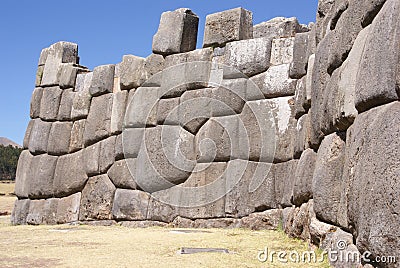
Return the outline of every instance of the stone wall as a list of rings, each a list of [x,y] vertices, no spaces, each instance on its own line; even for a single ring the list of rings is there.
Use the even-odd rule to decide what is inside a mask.
[[[96,67],[92,72],[79,64],[77,44],[60,42],[42,50],[31,105],[31,118],[24,141],[24,150],[18,163],[16,193],[18,197],[12,217],[13,224],[49,224],[77,222],[95,223],[99,222],[137,226],[160,225],[171,223],[175,226],[204,227],[238,227],[263,228],[276,227],[282,217],[285,231],[292,236],[307,239],[323,248],[335,249],[339,241],[346,241],[348,252],[371,252],[373,256],[400,256],[399,224],[400,148],[400,70],[400,3],[395,0],[319,0],[316,24],[302,25],[294,18],[278,18],[253,26],[252,12],[239,8],[207,16],[203,49],[196,49],[199,18],[188,8],[163,13],[158,31],[153,40],[153,54],[146,58],[124,55],[121,63]],[[335,262],[336,267],[349,267],[354,264]],[[397,267],[393,264],[373,264],[385,267]]]

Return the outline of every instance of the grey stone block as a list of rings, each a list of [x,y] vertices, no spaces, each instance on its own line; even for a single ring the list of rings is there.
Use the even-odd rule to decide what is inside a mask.
[[[31,133],[34,125],[35,124],[35,120],[30,120],[27,127],[24,137],[23,144],[23,149],[28,149],[30,140]]]
[[[292,17],[292,18],[277,17],[265,22],[253,26],[253,32],[254,38],[259,38],[263,37],[272,39],[275,38],[283,38],[294,37],[296,33],[305,32],[309,30],[298,22],[297,18]]]
[[[136,170],[135,178],[139,187],[147,192],[153,192],[169,188],[186,180],[189,176],[195,165],[194,156],[194,136],[178,126],[156,126],[158,127],[146,129],[144,142],[138,155],[136,165],[141,167]]]
[[[28,196],[30,189],[30,184],[29,180],[31,173],[31,163],[34,157],[30,153],[28,150],[23,150],[19,158],[17,167],[16,176],[16,180],[15,189],[14,191],[17,197],[22,198],[28,198]]]
[[[79,220],[79,212],[81,197],[81,193],[77,193],[70,196],[59,199],[58,205],[57,207],[56,220],[58,224],[62,224],[76,222]]]
[[[111,118],[111,134],[118,134],[122,132],[123,123],[125,115],[128,96],[128,92],[126,91],[120,91],[122,92],[117,92],[113,94],[113,100]]]
[[[30,199],[23,199],[21,200],[16,200],[14,206],[11,217],[11,224],[16,225],[22,225],[26,224],[27,215],[29,214]]]
[[[307,113],[297,120],[297,124],[296,128],[294,150],[294,156],[295,158],[299,158],[304,150],[310,148],[311,136],[311,126],[310,117]]]
[[[124,127],[130,127],[141,128],[147,126],[153,126],[157,125],[157,106],[159,98],[159,88],[149,87],[141,87],[133,91],[131,91],[129,95],[128,100],[124,122]]]
[[[272,171],[275,177],[275,194],[277,204],[284,208],[286,207],[290,207],[294,204],[292,203],[293,197],[293,192],[295,181],[295,174],[298,163],[299,160],[293,160],[286,162],[273,165]]]
[[[43,74],[44,70],[44,65],[42,66],[38,66],[37,73],[36,71],[35,85],[36,87],[40,87],[42,83]]]
[[[54,122],[52,125],[49,136],[47,148],[47,152],[52,155],[61,155],[65,154],[69,152],[69,149],[71,137],[71,132],[73,124],[72,122]]]
[[[64,89],[61,98],[60,105],[58,113],[58,120],[61,121],[70,121],[71,119],[71,112],[74,98],[76,94],[77,93],[73,92],[73,89],[66,89],[65,91]]]
[[[170,54],[186,52],[196,49],[197,40],[198,24],[199,20],[198,16],[189,9],[185,8],[181,8],[174,11],[165,12],[162,14],[158,30],[153,39],[153,44],[152,49],[155,54],[170,55]]]
[[[314,202],[314,209],[318,218],[329,223],[338,224],[338,214],[346,213],[343,211],[339,211],[341,196],[343,191],[342,184],[342,179],[345,156],[345,142],[338,134],[334,133],[333,134],[326,136],[321,145],[318,151],[317,160],[313,177],[312,187]]]
[[[96,67],[93,71],[93,75],[90,88],[89,90],[91,95],[94,96],[98,96],[104,94],[111,93],[113,92],[115,65],[109,65],[104,65]]]
[[[206,18],[206,24],[205,28],[204,37],[203,47],[218,46],[223,46],[229,42],[242,40],[249,39],[253,39],[253,25],[252,12],[249,11],[242,8],[237,8],[209,15]]]
[[[82,191],[81,201],[79,213],[79,220],[110,220],[113,218],[112,211],[112,205],[116,189],[106,174],[101,176],[93,177],[89,179],[85,187]]]
[[[136,190],[137,186],[134,175],[135,175],[136,171],[136,159],[122,159],[124,160],[116,161],[110,168],[107,173],[110,179],[117,188],[130,189]]]
[[[56,224],[56,220],[55,216],[56,216],[58,201],[60,200],[53,198],[49,199],[43,200],[31,200],[30,205],[29,212],[27,216],[27,223],[32,225],[47,224],[51,225],[52,224]]]
[[[261,38],[256,39],[252,39],[233,42],[227,44],[224,59],[225,64],[235,68],[242,73],[247,76],[252,76],[264,72],[269,68],[270,64],[271,51],[272,43],[271,39]]]
[[[93,176],[107,172],[107,171],[115,161],[115,143],[116,137],[112,136],[95,144],[88,147],[84,149],[84,157],[86,173],[89,176]]]
[[[315,59],[315,54],[311,54],[308,60],[307,74],[306,79],[306,87],[305,85],[306,91],[306,98],[305,96],[306,102],[302,105],[306,108],[310,108],[311,106],[312,91],[313,81],[313,75]]]
[[[295,178],[293,193],[293,204],[297,206],[301,206],[302,204],[306,203],[313,198],[312,185],[313,177],[317,156],[317,154],[311,149],[306,149],[302,154],[299,161],[296,169],[294,178]]]
[[[307,67],[309,55],[308,52],[309,39],[310,35],[309,33],[298,33],[295,37],[293,49],[293,60],[290,66],[289,74],[290,78],[296,79],[300,79],[301,78],[305,75],[307,74]]]
[[[41,99],[40,110],[40,118],[47,121],[55,121],[57,118],[61,99],[62,91],[59,87],[49,87],[51,88],[46,88],[43,90],[43,94]]]
[[[294,99],[295,103],[295,118],[297,119],[301,117],[303,115],[308,112],[307,101],[306,82],[307,76],[303,76],[303,78],[302,78],[297,81],[295,95]]]
[[[42,49],[39,59],[38,64],[38,66],[43,66],[45,63],[47,59],[47,57],[50,51],[50,47]]]
[[[74,43],[62,41],[61,41],[54,44],[49,47],[48,53],[47,60],[49,56],[49,55],[53,55],[60,63],[70,63],[79,64],[78,59],[79,59],[78,54],[78,45]]]
[[[58,72],[57,79],[61,88],[63,89],[70,88],[74,88],[75,86],[77,74],[84,71],[89,71],[86,69],[78,67],[71,63],[67,64],[61,64]]]
[[[120,86],[122,90],[128,90],[139,87],[145,82],[146,78],[144,67],[145,59],[143,58],[132,55],[124,55],[122,62],[117,65],[119,77],[120,77]]]
[[[399,87],[400,83],[399,66],[400,56],[398,48],[400,44],[400,38],[398,32],[400,25],[400,18],[399,14],[400,6],[400,2],[391,0],[385,3],[382,9],[371,24],[370,32],[365,45],[357,80],[355,100],[357,109],[360,113],[374,107],[400,99]]]
[[[85,172],[84,165],[84,158],[82,150],[75,153],[59,157],[56,168],[53,185],[56,197],[64,197],[69,195],[74,194],[82,190],[85,185],[88,178]]]
[[[85,127],[86,120],[84,119],[82,119],[74,122],[71,131],[71,135],[69,147],[69,153],[71,153],[75,152],[84,148],[84,142],[83,138]]]
[[[235,94],[243,100],[246,101],[251,101],[264,99],[264,96],[262,92],[258,86],[249,79],[245,78],[239,78],[237,79],[231,79],[220,81],[222,82],[218,85],[220,86],[231,91],[231,92]]]
[[[40,115],[40,111],[41,101],[43,93],[43,88],[35,88],[32,95],[30,106],[30,117],[33,119],[38,118]]]
[[[145,59],[144,68],[146,76],[146,81],[150,81],[149,82],[157,80],[155,75],[162,71],[164,68],[164,63],[165,61],[163,56],[161,55],[155,54],[151,54]],[[160,87],[161,84],[156,85]]]
[[[93,98],[91,103],[90,110],[89,114],[86,121],[84,135],[84,142],[85,146],[92,144],[110,135],[111,133],[111,121],[113,101],[113,94],[106,94],[101,96]]]
[[[124,157],[125,158],[136,158],[138,155],[142,145],[144,142],[145,129],[143,128],[128,128],[123,130],[122,136],[120,153],[121,151]]]
[[[26,176],[30,177],[30,180],[25,182],[29,184],[29,193],[28,195],[30,199],[50,198],[54,195],[53,182],[54,175],[58,158],[58,157],[45,154],[43,155],[37,156],[32,159],[30,171]]]
[[[47,151],[49,136],[52,124],[53,123],[47,122],[45,122],[40,119],[34,119],[34,121],[29,141],[29,151],[33,154],[37,154],[44,153]]]
[[[160,99],[158,103],[157,110],[157,123],[161,125],[161,124],[172,125],[179,125],[179,121],[180,99],[179,97],[175,98],[165,99]]]
[[[136,190],[116,189],[115,196],[113,204],[112,211],[114,218],[118,220],[147,220],[147,214],[150,197],[148,193]]]
[[[93,73],[87,73],[83,74],[77,74],[76,87],[75,89],[76,93],[73,101],[71,113],[71,117],[73,120],[86,118],[88,116],[91,103],[92,96],[91,96],[89,91],[93,75]]]
[[[347,207],[349,223],[355,227],[356,243],[361,253],[368,249],[375,256],[399,256],[399,242],[395,237],[399,236],[398,217],[400,206],[398,197],[399,181],[399,160],[400,106],[400,102],[394,102],[370,110],[358,115],[354,123],[347,132],[346,157],[343,179],[345,184],[343,195],[347,200],[343,207]]]
[[[295,38],[291,37],[289,38],[285,38],[273,39],[272,42],[271,56],[270,60],[272,65],[290,64],[293,60],[293,54],[294,44]]]
[[[276,66],[272,66],[265,72],[261,74],[255,76],[251,78],[251,81],[258,86],[263,93],[266,98],[271,98],[289,96],[295,94],[297,80],[291,79],[289,77],[289,70],[290,64],[283,64]]]

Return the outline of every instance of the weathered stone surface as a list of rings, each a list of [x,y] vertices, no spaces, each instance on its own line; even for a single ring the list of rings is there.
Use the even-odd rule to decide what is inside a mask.
[[[43,93],[43,88],[35,88],[32,95],[30,106],[30,117],[33,119],[38,118],[40,115],[40,109],[41,101]]]
[[[271,58],[270,60],[272,65],[290,64],[293,60],[293,54],[294,44],[295,38],[291,37],[292,38],[287,38],[273,39],[272,41]]]
[[[195,165],[194,157],[194,136],[185,130],[178,126],[156,126],[158,127],[146,129],[144,138],[144,142],[138,155],[136,164],[142,168],[136,169],[135,177],[139,187],[147,192],[153,192],[169,188],[176,184],[183,182],[188,178]]]
[[[73,194],[82,190],[88,178],[85,172],[84,165],[83,151],[82,150],[75,153],[59,157],[56,168],[55,172],[53,185],[56,197],[64,197]]]
[[[128,128],[123,131],[121,138],[121,144],[118,153],[123,155],[125,159],[126,158],[137,158],[142,145],[144,142],[145,129],[143,128]]]
[[[49,87],[51,88],[46,88],[43,90],[43,94],[41,99],[40,110],[40,118],[47,121],[52,121],[56,120],[58,116],[58,112],[60,104],[62,91],[59,87]]]
[[[187,52],[196,49],[199,18],[199,17],[189,9],[185,8],[181,8],[174,11],[164,12],[161,17],[160,24],[157,32],[153,38],[153,44],[152,49],[155,54],[170,55],[170,54]]]
[[[345,154],[345,142],[342,137],[335,133],[326,136],[321,145],[318,151],[317,160],[313,177],[312,185],[312,189],[314,201],[314,209],[318,218],[329,223],[338,224],[338,214],[347,213],[344,211],[339,211],[341,195],[343,190],[342,185],[342,179]]]
[[[178,107],[180,103],[180,98],[179,97],[175,98],[163,99],[159,100],[157,108],[157,124],[175,125],[179,125],[179,115],[180,107]]]
[[[295,94],[296,84],[297,80],[289,79],[289,64],[283,64],[276,66],[272,66],[265,72],[261,74],[255,76],[251,78],[251,81],[255,83],[260,89],[264,94],[265,98],[271,98],[287,96]]]
[[[144,67],[145,59],[143,58],[132,55],[124,55],[121,63],[117,65],[118,70],[120,79],[120,86],[122,90],[128,90],[133,88],[137,88],[144,82],[146,78],[144,74]]]
[[[48,141],[51,127],[53,123],[47,122],[45,122],[40,119],[34,119],[34,124],[30,135],[29,146],[29,150],[32,154],[36,154],[45,153],[47,150]]]
[[[112,211],[114,218],[118,220],[147,220],[147,213],[150,197],[148,193],[136,190],[116,189],[115,196],[113,204]]]
[[[115,65],[104,65],[96,67],[93,71],[93,75],[90,88],[89,90],[91,95],[93,96],[97,96],[108,93],[112,93],[113,91],[114,77],[115,69]]]
[[[270,210],[258,213],[255,213],[251,214],[247,217],[242,218],[239,223],[239,227],[237,228],[243,228],[253,230],[276,230],[278,229],[281,222],[282,215],[282,211],[277,209],[273,209],[275,210]]]
[[[11,217],[11,223],[14,225],[22,225],[26,224],[26,222],[27,216],[29,212],[30,200],[28,199],[24,199],[20,200],[16,200],[14,206],[13,211]]]
[[[225,198],[225,212],[227,216],[236,217],[244,217],[256,211],[261,211],[277,207],[275,195],[274,176],[272,168],[272,164],[266,163],[260,163],[242,160],[233,160],[228,163],[226,179],[227,181],[226,186],[227,194]]]
[[[50,46],[48,51],[47,54],[47,60],[49,57],[49,55],[53,55],[60,63],[70,63],[79,64],[78,59],[79,59],[78,54],[78,45],[74,43],[62,41],[60,41]]]
[[[295,95],[294,99],[295,103],[295,118],[297,119],[308,112],[308,107],[304,107],[303,105],[307,102],[306,97],[307,99],[306,92],[306,76],[302,76],[304,77],[302,78],[297,81]]]
[[[150,82],[154,82],[157,80],[156,75],[164,69],[164,63],[165,61],[163,56],[162,55],[154,54],[150,54],[145,60],[144,66],[145,72],[146,70],[145,75],[146,75],[145,80]],[[160,84],[156,85],[160,87]]]
[[[157,107],[159,96],[159,88],[151,87],[141,87],[133,91],[131,90],[129,94],[125,117],[124,120],[124,126],[127,127],[143,128],[146,126],[153,126],[157,125]]]
[[[148,220],[157,221],[168,223],[173,222],[176,217],[178,216],[177,212],[177,208],[165,203],[161,202],[153,197],[151,197],[149,203],[147,216]],[[161,191],[164,192],[169,190],[164,190],[166,191]]]
[[[306,149],[302,154],[299,161],[296,169],[294,178],[295,178],[293,193],[293,204],[300,207],[303,203],[307,203],[309,200],[313,198],[312,186],[313,178],[317,156],[317,154],[311,149]]]
[[[293,60],[290,66],[289,74],[290,78],[296,79],[300,79],[301,78],[305,75],[307,74],[307,67],[309,56],[308,52],[309,38],[310,34],[308,33],[298,33],[295,37],[293,49]]]
[[[399,232],[398,227],[400,206],[397,192],[399,188],[399,147],[399,133],[400,105],[398,101],[373,109],[359,115],[347,133],[346,159],[343,179],[346,185],[344,194],[348,197],[347,207],[350,224],[355,227],[356,243],[361,253],[367,250],[372,252],[373,256],[399,256],[400,245],[398,240]]]
[[[106,139],[102,141],[88,147],[84,149],[84,163],[87,176],[93,176],[104,173],[111,167],[115,160],[115,142],[116,136],[111,137]]]
[[[123,144],[122,139],[123,135],[121,134],[120,134],[116,136],[115,147],[115,160],[117,161],[125,158],[124,155],[123,148]]]
[[[85,127],[86,120],[84,119],[82,119],[74,122],[71,131],[71,135],[69,147],[69,153],[72,153],[84,148],[84,142],[83,138]]]
[[[50,51],[50,48],[49,47],[47,48],[42,49],[39,59],[38,64],[38,66],[43,66],[45,63],[48,55]]]
[[[282,214],[283,214],[282,220],[283,222],[283,228],[286,234],[287,234],[291,237],[298,238],[308,241],[311,237],[310,232],[310,227],[311,219],[314,215],[312,208],[313,205],[311,200],[311,202],[302,204],[300,207],[289,207],[284,209]]]
[[[134,176],[136,171],[135,166],[136,168],[136,159],[122,159],[124,160],[116,161],[110,168],[107,173],[110,179],[117,188],[130,189],[136,190],[137,189],[137,185]]]
[[[373,107],[390,102],[395,100],[399,100],[400,93],[399,89],[400,85],[400,53],[398,48],[400,45],[400,15],[400,4],[398,1],[388,0],[371,25],[371,29],[365,45],[357,80],[355,100],[357,109],[360,113]]]
[[[293,191],[295,180],[295,174],[298,163],[298,160],[292,160],[287,162],[276,164],[274,164],[272,171],[275,177],[275,190],[276,200],[277,204],[281,207],[291,207],[293,198]]]
[[[83,71],[87,71],[87,69],[80,68],[71,63],[67,64],[64,64],[60,65],[60,68],[58,72],[57,79],[59,82],[60,88],[64,89],[69,88],[73,88],[75,87],[76,77],[78,73]]]
[[[54,122],[52,125],[50,132],[49,137],[47,148],[47,152],[52,155],[60,155],[65,154],[69,152],[70,143],[71,139],[71,132],[73,124],[72,122]]]
[[[297,123],[295,136],[294,141],[295,139],[294,150],[294,157],[299,159],[303,151],[309,148],[310,148],[311,130],[311,125],[310,118],[308,114],[304,115],[298,119]]]
[[[110,135],[111,133],[111,120],[113,101],[113,94],[106,94],[101,96],[93,98],[91,103],[90,110],[88,117],[86,121],[84,135],[84,142],[85,146],[92,144]]]
[[[203,47],[218,46],[223,46],[229,42],[242,40],[249,39],[253,39],[253,25],[252,12],[249,11],[242,8],[237,8],[209,15],[206,18],[206,23],[204,37]]]
[[[82,191],[81,203],[80,207],[79,216],[79,220],[108,220],[112,219],[112,205],[116,188],[109,179],[107,175],[100,175],[102,176],[93,177],[89,179],[85,187]]]
[[[166,223],[161,222],[157,221],[149,221],[145,220],[147,221],[124,221],[120,223],[121,225],[122,226],[128,228],[138,228],[142,229],[143,228],[162,227],[168,227],[168,224]]]
[[[224,80],[217,86],[227,89],[245,101],[251,101],[264,99],[264,96],[262,92],[258,87],[257,85],[253,83],[250,79],[244,78],[239,78],[237,79],[230,79]]]
[[[77,74],[76,87],[75,89],[76,93],[73,101],[71,113],[71,118],[75,120],[78,119],[82,119],[87,117],[88,116],[92,98],[89,91],[93,75],[93,73],[87,73],[83,74]]]
[[[113,94],[113,103],[111,117],[111,126],[110,126],[112,135],[113,134],[118,134],[122,132],[123,123],[125,115],[127,102],[128,94],[128,92],[124,91],[120,92],[118,92]]]
[[[23,150],[19,158],[17,167],[16,176],[16,182],[15,189],[14,191],[17,197],[22,198],[26,198],[28,197],[30,184],[29,177],[31,173],[30,170],[33,157],[28,150]]]
[[[312,91],[313,75],[315,59],[315,54],[311,54],[308,60],[307,74],[306,79],[306,83],[305,87],[306,91],[305,104],[304,102],[303,107],[308,108],[308,110],[311,106]]]
[[[30,137],[33,127],[35,123],[35,120],[30,120],[27,127],[24,137],[23,144],[23,149],[28,149],[29,145]]]
[[[233,42],[227,44],[226,49],[224,63],[235,68],[247,76],[252,76],[264,72],[268,69],[270,65],[271,51],[272,44],[271,39],[261,38],[256,39],[252,39]]]
[[[29,192],[28,197],[31,199],[49,198],[54,195],[53,182],[58,157],[45,154],[33,158],[30,164],[30,171],[27,175],[31,180],[25,182],[29,184]]]
[[[165,60],[165,68],[162,73],[162,80],[159,95],[161,97],[168,98],[181,96],[186,90],[204,88],[208,87],[210,80],[210,76],[212,64],[211,63],[213,52],[212,48],[205,48],[185,53],[167,56]]]
[[[57,199],[51,198],[53,199],[31,200],[29,210],[29,212],[27,216],[27,223],[32,225],[47,224],[56,224],[55,218],[57,210],[58,203],[58,199]]]
[[[73,91],[73,89],[66,89],[65,91],[64,89],[61,97],[60,104],[59,108],[58,115],[57,119],[60,121],[67,121],[71,120],[71,113],[73,102],[75,95],[75,94]]]
[[[60,224],[69,223],[78,221],[79,217],[79,212],[81,197],[81,193],[77,193],[70,196],[63,198],[59,199],[57,208],[56,219],[57,223]]]
[[[44,65],[40,66],[39,65],[36,73],[35,85],[36,87],[40,87],[42,82],[42,80],[44,69]]]
[[[298,19],[293,17],[291,18],[277,17],[265,22],[253,26],[253,32],[254,38],[266,37],[271,39],[276,38],[283,38],[294,37],[296,33],[305,32],[309,30],[303,25],[299,24]]]

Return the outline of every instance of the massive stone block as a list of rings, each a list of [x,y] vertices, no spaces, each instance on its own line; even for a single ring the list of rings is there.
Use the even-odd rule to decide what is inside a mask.
[[[84,148],[84,142],[83,138],[85,127],[86,120],[84,119],[82,119],[74,122],[71,131],[71,135],[69,147],[69,153],[75,152],[79,150]]]
[[[263,93],[266,98],[273,98],[294,95],[296,87],[297,80],[291,79],[289,77],[289,70],[290,64],[282,64],[277,66],[272,66],[265,72],[261,74],[255,76],[251,78],[251,81],[255,83],[260,89]]]
[[[70,121],[71,119],[71,113],[73,102],[74,99],[76,94],[72,91],[74,90],[70,88],[70,89],[64,89],[61,97],[60,104],[59,108],[58,115],[57,119],[60,121]]]
[[[24,137],[23,144],[23,149],[28,149],[29,146],[30,136],[32,132],[33,127],[35,123],[35,120],[30,120],[27,127]]]
[[[43,93],[43,88],[37,87],[39,88],[35,88],[32,95],[30,106],[30,117],[33,119],[38,118],[40,115],[40,109],[41,101]]]
[[[294,186],[293,191],[293,204],[297,206],[301,206],[302,204],[306,203],[313,198],[312,186],[313,178],[317,156],[317,154],[311,149],[306,149],[302,154],[299,161],[296,169],[294,178],[295,178]]]
[[[246,10],[242,8],[237,8],[230,10],[221,12],[209,15],[206,18],[206,23],[204,37],[203,47],[218,46],[223,46],[229,42],[242,40],[249,39],[253,39],[253,25],[252,12]]]
[[[111,134],[111,121],[113,101],[113,94],[106,94],[101,96],[93,98],[91,103],[90,110],[88,117],[86,121],[84,135],[84,142],[85,146],[89,145],[106,137]]]
[[[93,72],[93,75],[90,88],[90,94],[93,96],[97,96],[108,93],[112,93],[113,92],[115,65],[104,65],[96,67]]]
[[[195,165],[194,156],[194,136],[185,130],[178,126],[156,126],[158,127],[146,129],[144,138],[144,142],[138,155],[136,165],[142,167],[137,169],[135,176],[139,187],[147,192],[153,192],[169,188],[176,184],[184,182],[189,176]]]
[[[27,214],[28,216],[30,203],[31,201],[28,199],[23,199],[21,200],[16,200],[14,206],[11,217],[11,223],[14,225],[21,225],[26,224]]]
[[[345,158],[345,142],[342,137],[335,133],[326,136],[321,145],[318,152],[312,184],[312,189],[314,201],[314,209],[318,218],[329,223],[338,224],[338,214],[346,213],[346,211],[339,211],[342,191],[343,191],[342,180],[343,170]]]
[[[310,108],[306,106],[307,101],[306,90],[306,82],[307,76],[304,76],[304,77],[298,80],[296,86],[294,101],[295,101],[295,118],[297,119],[301,117],[303,115],[308,112],[308,108]]]
[[[346,159],[343,180],[346,186],[344,194],[348,197],[347,207],[350,224],[355,227],[356,245],[362,253],[367,250],[372,252],[373,256],[399,256],[400,245],[398,240],[399,232],[399,221],[400,205],[398,196],[400,168],[399,164],[400,160],[400,145],[399,141],[400,129],[400,102],[395,102],[375,108],[359,115],[347,133]]]
[[[46,88],[43,90],[43,94],[41,99],[40,110],[40,118],[47,121],[55,121],[57,118],[61,99],[62,91],[59,87],[49,87],[51,88]]]
[[[88,116],[92,97],[89,91],[90,89],[91,82],[93,77],[93,73],[88,73],[84,74],[77,74],[76,87],[75,89],[76,93],[73,101],[71,113],[71,118],[75,120],[78,119],[82,119],[87,117]]]
[[[303,151],[309,148],[310,148],[311,136],[311,123],[309,114],[305,114],[297,120],[297,124],[295,132],[294,156],[295,158],[299,158]]]
[[[29,145],[29,150],[32,154],[36,154],[45,153],[47,150],[49,136],[52,124],[53,123],[47,122],[45,122],[40,119],[34,119],[32,130],[30,134]]]
[[[67,64],[63,64],[61,65],[57,75],[57,79],[61,88],[64,89],[70,88],[74,88],[75,86],[77,74],[81,72],[86,72],[89,70],[83,67],[79,67],[74,64],[70,63]]]
[[[26,219],[27,223],[32,225],[47,224],[56,224],[56,215],[58,203],[59,199],[51,198],[53,199],[49,199],[43,200],[45,199],[37,200],[32,200],[30,201],[29,212]]]
[[[360,66],[356,88],[355,100],[357,109],[360,113],[373,107],[390,102],[395,100],[399,100],[400,90],[399,92],[400,82],[400,54],[399,50],[400,42],[400,4],[398,1],[388,0],[384,5],[382,9],[372,23],[370,32],[366,42]]]
[[[18,161],[16,176],[16,182],[15,189],[14,191],[17,197],[22,198],[28,198],[30,183],[31,167],[31,163],[34,157],[30,153],[28,150],[24,150],[21,154]]]
[[[128,96],[128,92],[124,91],[120,92],[117,92],[113,94],[113,100],[111,118],[111,124],[110,129],[112,134],[118,134],[122,132],[124,118],[125,116],[127,102]]]
[[[24,182],[28,184],[29,192],[28,196],[32,199],[47,198],[51,198],[54,194],[53,181],[58,157],[45,154],[38,156],[34,157],[30,163],[29,173],[25,175],[31,180]]]
[[[273,165],[273,169],[272,171],[274,175],[275,179],[275,195],[277,204],[282,208],[286,207],[290,207],[294,204],[292,203],[293,197],[293,192],[295,181],[295,174],[299,160],[292,160],[290,161]]]
[[[57,209],[56,216],[56,220],[58,224],[61,224],[75,222],[79,220],[79,211],[81,198],[81,194],[80,192],[70,196],[59,199]]]
[[[309,55],[308,53],[308,49],[310,33],[298,33],[295,37],[293,49],[293,60],[290,66],[289,76],[295,79],[299,79],[303,77],[303,76],[307,74],[307,67]]]
[[[270,64],[271,54],[271,50],[272,44],[271,39],[263,38],[256,39],[252,39],[233,42],[227,44],[224,59],[224,64],[228,65],[235,68],[241,72],[245,75],[250,77],[257,74],[264,72],[269,68]]]
[[[54,177],[53,185],[55,193],[54,192],[55,196],[60,197],[64,197],[69,195],[74,194],[82,190],[88,178],[85,171],[84,166],[84,158],[82,150],[75,153],[59,157],[57,163],[55,172]]]
[[[294,37],[296,33],[307,32],[308,28],[306,26],[299,24],[298,19],[293,17],[291,18],[277,17],[265,22],[253,26],[253,32],[254,38],[266,37],[271,39],[276,38],[283,38]]]
[[[271,58],[270,60],[272,65],[290,64],[293,60],[293,54],[294,44],[295,38],[291,37],[292,38],[287,38],[273,39],[272,41]]]
[[[144,140],[143,138],[145,134],[146,129],[142,128],[128,128],[123,131],[121,138],[121,142],[119,150],[119,153],[123,155],[125,159],[126,158],[137,158],[142,145],[143,143],[144,145]]]
[[[153,44],[152,49],[155,54],[170,55],[170,54],[186,52],[196,49],[197,40],[198,24],[199,20],[198,16],[189,9],[185,8],[181,8],[174,11],[165,12],[162,14],[160,24],[157,32],[153,38]]]
[[[49,137],[47,148],[47,152],[52,155],[60,155],[65,154],[69,152],[70,143],[71,139],[71,132],[73,124],[72,122],[54,122],[52,125],[50,132]]]
[[[120,86],[122,90],[128,90],[133,88],[137,88],[144,82],[146,78],[144,72],[144,67],[145,59],[143,58],[132,55],[124,55],[121,63],[117,65],[119,75],[120,79]]]
[[[114,218],[118,220],[128,220],[132,221],[145,220],[147,219],[147,215],[148,207],[150,199],[150,195],[148,193],[136,190],[116,189],[115,196],[113,204],[112,211]]]
[[[151,87],[141,87],[134,91],[131,91],[129,95],[128,100],[124,122],[125,127],[143,128],[146,126],[153,126],[157,125],[157,107],[159,96],[159,88]]]
[[[82,191],[81,203],[80,207],[79,216],[79,220],[110,220],[113,218],[112,211],[112,205],[116,189],[106,174],[101,176],[93,177],[89,179],[85,187]]]
[[[117,188],[130,189],[136,190],[137,186],[136,181],[134,176],[136,172],[136,159],[122,159],[124,160],[116,161],[110,168],[107,173],[110,179]]]
[[[111,167],[115,160],[115,143],[116,137],[112,136],[102,141],[88,147],[84,149],[84,161],[86,173],[89,176],[93,176],[104,173]]]

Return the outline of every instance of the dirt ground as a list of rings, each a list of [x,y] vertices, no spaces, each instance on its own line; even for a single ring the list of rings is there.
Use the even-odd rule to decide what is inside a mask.
[[[215,229],[205,230],[185,230],[166,228],[135,229],[118,226],[105,227],[95,226],[73,225],[45,226],[10,226],[10,216],[0,216],[0,267],[5,268],[30,267],[34,268],[61,267],[202,267],[328,267],[327,262],[321,263],[294,263],[286,256],[288,263],[280,263],[275,255],[273,261],[261,262],[257,259],[258,254],[268,248],[269,251],[284,251],[289,252],[295,250],[300,253],[310,250],[307,243],[289,238],[281,231],[256,231],[236,229],[226,230]],[[228,249],[230,253],[201,253],[184,255],[177,252],[184,247],[189,248],[221,248]],[[0,196],[0,209],[12,210],[15,197],[10,196]],[[0,184],[0,193],[5,186]]]
[[[6,213],[9,215],[11,214],[16,198],[13,194],[14,192],[15,183],[10,183],[0,182],[0,215],[2,215]]]

